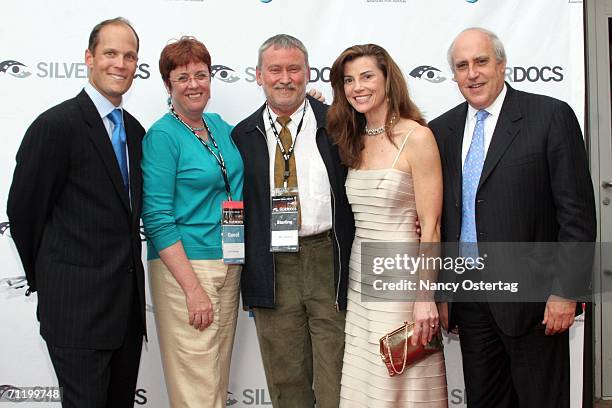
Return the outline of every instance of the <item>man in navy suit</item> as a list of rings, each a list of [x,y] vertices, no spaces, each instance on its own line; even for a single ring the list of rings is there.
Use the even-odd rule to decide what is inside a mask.
[[[442,226],[442,237],[444,242],[513,243],[553,242],[558,243],[593,242],[597,236],[593,190],[581,131],[573,110],[564,102],[549,97],[516,91],[505,82],[506,55],[501,41],[489,30],[470,28],[460,33],[449,48],[448,57],[458,88],[467,101],[429,122],[440,149],[444,175],[444,200]],[[586,282],[590,277],[586,274],[578,277],[535,270],[530,276],[539,282],[545,293],[539,302],[499,302],[481,298],[455,303],[449,312],[446,304],[441,309],[441,321],[446,328],[459,328],[468,407],[569,407],[569,345],[568,328],[573,324],[578,304],[566,296],[572,289],[572,282]]]
[[[145,332],[144,272],[141,260],[139,221],[141,206],[141,141],[145,130],[122,106],[122,96],[131,86],[137,65],[139,40],[135,31],[125,19],[115,18],[96,25],[91,33],[85,59],[89,72],[89,81],[78,95],[44,112],[29,127],[20,146],[7,206],[12,234],[26,274],[30,292],[38,291],[38,314],[41,335],[45,340],[62,391],[64,407],[133,407],[143,336]]]

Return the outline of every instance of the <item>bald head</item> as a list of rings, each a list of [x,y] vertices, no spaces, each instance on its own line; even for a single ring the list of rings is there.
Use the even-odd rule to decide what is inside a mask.
[[[460,91],[470,105],[476,109],[485,109],[492,104],[503,89],[506,63],[506,57],[503,46],[495,34],[480,28],[471,28],[461,32],[455,39],[449,49],[449,60],[454,75],[454,79]]]
[[[471,27],[461,31],[453,41],[449,47],[447,54],[447,59],[448,63],[451,68],[452,72],[454,72],[453,54],[454,53],[455,43],[465,34],[469,35],[479,33],[483,35],[488,38],[491,43],[496,59],[498,63],[506,63],[506,55],[505,50],[503,44],[496,34],[489,30],[479,27]]]

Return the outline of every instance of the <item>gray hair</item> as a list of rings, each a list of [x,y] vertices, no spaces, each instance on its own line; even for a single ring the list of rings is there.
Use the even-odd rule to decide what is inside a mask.
[[[478,27],[471,27],[463,30],[457,35],[453,41],[448,49],[447,54],[447,60],[453,73],[455,72],[455,70],[453,58],[455,42],[460,35],[468,31],[477,31],[487,36],[489,39],[491,41],[497,63],[503,63],[507,62],[505,50],[503,44],[497,35],[491,31],[484,28]]]
[[[290,35],[286,34],[278,34],[271,37],[264,42],[260,47],[258,53],[258,58],[257,67],[261,69],[262,58],[262,54],[269,48],[273,46],[276,48],[297,48],[304,54],[306,66],[309,66],[308,61],[308,53],[303,43],[298,39]]]

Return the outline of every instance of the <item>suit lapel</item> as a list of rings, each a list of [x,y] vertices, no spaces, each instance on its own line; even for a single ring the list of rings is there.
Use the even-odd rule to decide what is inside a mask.
[[[111,141],[95,106],[84,90],[77,97],[77,102],[83,114],[84,120],[90,129],[87,131],[87,135],[91,140],[94,146],[98,152],[103,162],[122,203],[129,212],[130,206],[128,202],[128,195],[124,188],[121,174],[113,148]]]
[[[334,157],[332,154],[333,149],[338,149],[324,132],[319,132],[320,129],[325,130],[326,118],[326,112],[321,103],[308,95],[307,98],[314,114],[316,123],[315,138],[316,145],[326,168],[329,181],[331,186],[337,180],[343,180],[343,178],[336,174],[336,169]]]
[[[452,186],[455,202],[460,203],[462,198],[462,162],[461,157],[463,138],[468,105],[465,103],[457,107],[454,118],[449,121],[449,140],[447,148],[447,152],[448,162],[450,167],[452,180]]]
[[[507,92],[491,141],[483,166],[478,188],[480,189],[490,175],[509,146],[517,135],[519,131],[520,120],[522,116],[520,110],[515,91],[507,84]]]
[[[141,201],[140,199],[142,192],[142,180],[140,174],[141,152],[141,141],[137,130],[134,126],[132,120],[128,117],[124,110],[124,122],[127,138],[127,144],[129,160],[129,171],[130,193],[132,216],[134,218],[139,218]]]

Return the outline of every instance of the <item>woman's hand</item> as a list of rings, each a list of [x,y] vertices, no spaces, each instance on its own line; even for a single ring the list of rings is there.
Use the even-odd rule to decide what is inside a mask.
[[[415,302],[413,309],[414,322],[415,322],[412,339],[412,345],[414,346],[420,343],[424,346],[431,340],[433,336],[439,329],[439,316],[436,304],[433,301],[429,302]]]
[[[189,324],[198,330],[203,330],[212,324],[214,316],[212,304],[210,299],[206,292],[202,287],[185,252],[181,240],[160,251],[159,256],[178,283],[184,292],[188,314]]]
[[[203,330],[212,324],[214,318],[213,307],[210,299],[205,290],[204,290],[199,284],[192,289],[185,291],[187,310],[188,308],[189,324],[199,331]]]

